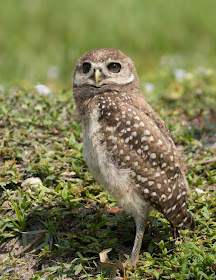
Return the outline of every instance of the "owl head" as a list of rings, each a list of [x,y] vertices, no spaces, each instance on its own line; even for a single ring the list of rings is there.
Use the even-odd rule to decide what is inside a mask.
[[[81,98],[93,96],[100,93],[104,92],[108,90],[115,91],[124,91],[124,92],[128,90],[139,91],[139,82],[136,70],[134,64],[131,59],[124,54],[120,51],[115,49],[109,48],[104,48],[100,49],[96,49],[86,53],[77,61],[75,70],[74,74],[73,87],[75,96],[75,100],[78,93]]]

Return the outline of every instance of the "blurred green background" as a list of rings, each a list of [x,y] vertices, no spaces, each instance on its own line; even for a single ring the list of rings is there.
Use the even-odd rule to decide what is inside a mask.
[[[172,56],[176,58],[175,67],[190,67],[201,65],[215,67],[216,35],[216,1],[210,0],[185,0],[177,1],[169,0],[165,1],[159,0],[111,0],[107,1],[77,0],[39,0],[33,1],[29,0],[1,1],[0,16],[0,84],[4,86],[21,84],[27,81],[31,84],[39,82],[44,83],[50,80],[63,84],[70,85],[75,63],[78,58],[85,52],[95,48],[111,47],[120,49],[133,59],[140,75],[144,75],[149,71],[153,71],[168,61],[164,58]]]

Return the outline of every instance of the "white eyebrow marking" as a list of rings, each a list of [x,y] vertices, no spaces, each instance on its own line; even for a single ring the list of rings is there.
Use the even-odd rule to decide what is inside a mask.
[[[134,76],[132,73],[131,76],[129,78],[122,81],[122,78],[119,82],[117,78],[115,81],[116,84],[121,84],[122,86],[122,83],[128,84],[132,82],[134,80]]]

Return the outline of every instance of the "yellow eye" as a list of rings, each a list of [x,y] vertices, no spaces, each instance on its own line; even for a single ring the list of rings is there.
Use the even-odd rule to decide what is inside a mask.
[[[119,73],[121,69],[121,67],[120,63],[114,62],[113,62],[109,64],[108,65],[107,67],[109,71],[115,73]]]
[[[82,66],[83,68],[83,73],[85,74],[89,72],[91,68],[91,64],[88,62],[84,62]]]

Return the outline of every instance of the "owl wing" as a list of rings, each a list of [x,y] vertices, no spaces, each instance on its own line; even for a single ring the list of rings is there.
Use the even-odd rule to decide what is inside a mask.
[[[180,227],[186,224],[191,225],[193,220],[189,212],[187,202],[187,195],[185,189],[185,179],[182,174],[179,158],[176,149],[169,132],[164,123],[160,118],[146,102],[143,96],[139,96],[136,100],[128,94],[125,102],[124,96],[115,99],[111,98],[112,102],[108,100],[109,94],[108,92],[104,103],[98,103],[101,110],[101,115],[100,119],[102,132],[105,136],[106,147],[114,161],[120,168],[129,168],[131,171],[132,182],[136,186],[136,190],[155,208],[164,214],[174,227]]]
[[[180,171],[182,175],[184,181],[185,187],[187,192],[190,193],[190,189],[189,188],[188,183],[185,176],[186,168],[184,163],[179,155],[176,147],[174,143],[171,135],[165,123],[160,117],[152,108],[146,101],[145,98],[142,98],[143,96],[141,92],[140,95],[135,95],[133,96],[134,100],[134,104],[137,104],[137,100],[139,104],[139,110],[144,111],[145,114],[151,118],[160,130],[163,135],[164,135],[166,140],[170,143],[170,149],[172,152],[174,156],[180,167]]]

